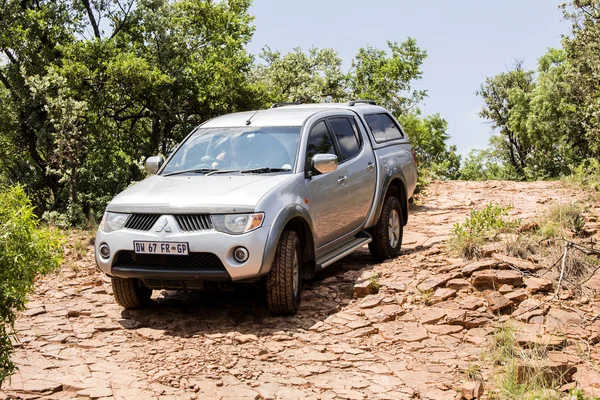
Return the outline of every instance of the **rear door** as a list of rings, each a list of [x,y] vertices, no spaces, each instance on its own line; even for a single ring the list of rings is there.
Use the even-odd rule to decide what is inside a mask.
[[[344,206],[344,217],[347,221],[347,226],[348,231],[359,228],[365,221],[370,210],[374,198],[377,180],[374,154],[368,139],[360,130],[357,122],[353,116],[337,116],[326,119],[334,135],[340,156],[340,167],[344,167],[347,176],[346,185],[350,198],[349,203]]]
[[[308,203],[313,222],[316,244],[318,248],[349,232],[349,221],[346,215],[348,211],[346,207],[349,201],[349,195],[347,187],[347,173],[345,167],[340,165],[338,169],[326,174],[319,174],[315,172],[308,183],[310,198]],[[305,169],[311,171],[312,157],[317,154],[336,154],[339,160],[340,155],[335,145],[331,133],[324,119],[314,124],[309,134],[306,149]]]

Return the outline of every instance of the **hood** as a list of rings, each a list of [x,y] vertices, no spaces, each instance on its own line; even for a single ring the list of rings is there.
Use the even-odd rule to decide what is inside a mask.
[[[155,175],[133,185],[115,197],[107,207],[108,211],[128,213],[158,213],[162,214],[173,213],[241,213],[254,211],[257,203],[265,194],[280,183],[292,177],[292,174],[267,175],[245,175],[225,175],[163,176]]]

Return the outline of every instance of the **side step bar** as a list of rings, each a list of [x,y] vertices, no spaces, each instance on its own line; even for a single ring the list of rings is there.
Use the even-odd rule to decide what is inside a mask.
[[[357,249],[371,242],[372,238],[369,234],[365,232],[361,232],[355,239],[350,242],[333,251],[333,252],[327,255],[321,260],[317,263],[318,269],[322,269],[330,265],[353,252]]]

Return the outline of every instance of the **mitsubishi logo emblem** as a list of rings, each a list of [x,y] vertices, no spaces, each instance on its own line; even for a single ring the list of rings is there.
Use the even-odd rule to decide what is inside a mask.
[[[156,232],[161,232],[164,230],[165,233],[171,233],[171,229],[168,225],[168,221],[166,217],[165,219],[164,217],[163,224],[159,226],[156,230]]]

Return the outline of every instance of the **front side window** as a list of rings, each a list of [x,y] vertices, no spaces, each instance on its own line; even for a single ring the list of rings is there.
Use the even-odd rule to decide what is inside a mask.
[[[387,113],[380,113],[376,114],[365,115],[365,119],[374,136],[375,140],[379,143],[391,140],[404,138],[404,136],[397,125]]]
[[[295,163],[301,127],[242,127],[220,128],[200,128],[181,145],[162,171],[161,175],[190,172],[235,171],[244,171],[258,169],[269,169],[287,171],[291,171]]]
[[[320,120],[311,130],[308,139],[306,153],[305,169],[309,170],[312,165],[312,158],[317,154],[335,154],[335,152],[329,131],[325,122]]]
[[[358,131],[354,119],[350,119],[345,117],[336,117],[328,120],[338,143],[340,151],[342,156],[342,160],[346,160],[355,156],[360,151],[360,140],[358,136]]]

